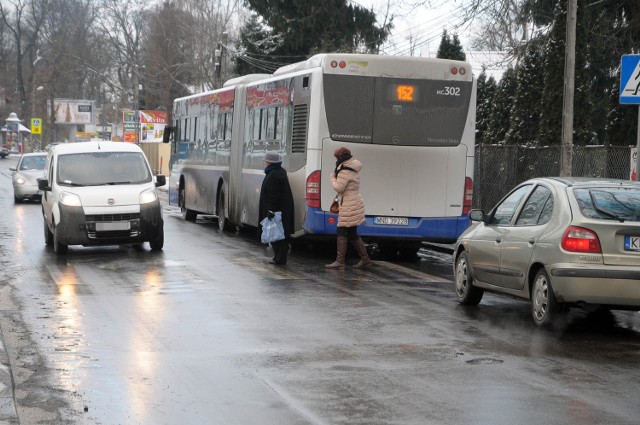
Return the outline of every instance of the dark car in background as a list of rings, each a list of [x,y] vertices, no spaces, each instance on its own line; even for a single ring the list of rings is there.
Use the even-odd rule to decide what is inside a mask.
[[[540,326],[550,325],[559,314],[571,307],[582,307],[590,311],[618,309],[640,310],[640,183],[625,180],[590,178],[554,178],[531,179],[518,185],[487,214],[480,210],[473,210],[469,213],[472,224],[458,239],[454,252],[455,289],[458,302],[464,305],[479,305],[485,291],[519,297],[530,301],[534,322]]]
[[[4,159],[5,158],[9,155],[9,150],[4,147],[0,147],[0,158]]]

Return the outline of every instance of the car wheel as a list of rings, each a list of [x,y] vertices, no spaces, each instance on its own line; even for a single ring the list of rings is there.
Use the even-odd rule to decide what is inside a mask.
[[[179,202],[181,210],[182,215],[185,220],[193,222],[196,221],[197,213],[194,211],[187,208],[186,207],[186,191],[182,188],[179,193]]]
[[[45,218],[43,216],[44,230],[44,234],[45,244],[50,247],[53,243],[53,235],[51,231],[49,229]]]
[[[14,203],[16,204],[20,204],[22,201],[22,199],[16,196],[14,196]]]
[[[163,249],[164,239],[164,232],[162,228],[161,228],[157,236],[154,240],[150,240],[149,243],[150,247],[152,251],[159,251]]]
[[[58,227],[54,227],[53,236],[53,243],[54,253],[57,255],[63,255],[67,253],[68,251],[68,246],[60,242],[59,237],[59,232],[57,228]]]
[[[532,311],[532,315],[535,323],[540,326],[549,326],[559,311],[560,307],[555,298],[550,279],[544,268],[536,273],[531,295]]]
[[[455,273],[455,289],[458,302],[463,305],[469,305],[474,306],[479,304],[484,294],[484,290],[475,286],[473,283],[473,277],[469,265],[468,253],[464,250],[459,256],[456,262]]]
[[[231,226],[226,216],[226,199],[224,189],[221,189],[219,193],[218,198],[217,206],[216,210],[218,218],[218,226],[220,231],[227,231],[231,230]]]

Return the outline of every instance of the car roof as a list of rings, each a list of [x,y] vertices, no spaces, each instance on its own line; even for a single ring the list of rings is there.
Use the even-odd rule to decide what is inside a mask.
[[[538,178],[530,179],[529,182],[540,182],[545,181],[557,185],[563,185],[567,187],[580,188],[580,187],[607,186],[623,186],[636,188],[640,188],[640,183],[629,180],[609,178],[591,177],[544,177],[542,178]]]
[[[142,152],[139,146],[135,144],[127,142],[99,141],[93,141],[89,142],[78,142],[57,144],[52,149],[53,153],[58,155],[63,154],[68,154],[92,152]]]

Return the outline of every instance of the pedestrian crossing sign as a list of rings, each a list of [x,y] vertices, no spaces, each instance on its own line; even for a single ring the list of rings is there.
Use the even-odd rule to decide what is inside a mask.
[[[623,55],[621,62],[620,94],[619,99],[621,104],[640,104],[640,55]]]
[[[38,135],[42,134],[42,119],[40,118],[32,118],[31,121],[31,133],[34,134],[38,134]]]

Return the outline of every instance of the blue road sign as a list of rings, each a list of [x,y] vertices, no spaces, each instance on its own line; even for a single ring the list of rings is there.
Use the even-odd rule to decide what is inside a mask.
[[[640,104],[640,55],[623,55],[621,62],[620,94],[619,99],[621,104]]]

